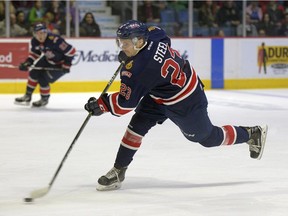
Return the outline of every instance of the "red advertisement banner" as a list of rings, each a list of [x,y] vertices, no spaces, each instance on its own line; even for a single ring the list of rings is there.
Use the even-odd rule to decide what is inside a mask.
[[[25,61],[28,56],[29,50],[29,43],[20,42],[18,43],[5,42],[0,42],[0,64],[6,64],[18,66],[21,62]],[[28,74],[27,72],[21,71],[20,71],[16,68],[10,68],[0,67],[0,79],[15,79],[19,78],[24,79],[22,78],[27,78]]]

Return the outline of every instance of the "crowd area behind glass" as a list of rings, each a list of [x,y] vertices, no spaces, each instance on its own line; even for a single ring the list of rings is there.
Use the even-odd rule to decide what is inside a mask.
[[[16,1],[2,0],[0,3],[0,38],[21,37],[28,37],[32,36],[33,25],[39,22],[43,22],[51,32],[67,37],[115,37],[115,31],[120,24],[131,19],[136,19],[145,23],[149,26],[156,25],[161,27],[166,30],[167,34],[172,37],[271,37],[288,37],[288,1],[284,0],[274,0],[256,1],[248,0],[238,1],[234,0],[218,1],[207,0],[197,1],[193,0],[155,1],[150,0],[142,1],[89,1],[71,0],[61,1],[57,0],[45,1]]]

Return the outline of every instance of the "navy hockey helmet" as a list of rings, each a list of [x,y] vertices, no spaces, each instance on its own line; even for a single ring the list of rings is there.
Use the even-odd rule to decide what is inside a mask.
[[[41,23],[36,23],[38,24],[35,24],[33,31],[33,32],[42,31],[47,31],[47,28],[45,24]]]
[[[147,25],[143,23],[136,20],[130,20],[128,21],[119,27],[116,33],[117,33],[117,38],[122,39],[127,39],[140,38],[144,39],[145,43],[148,39],[148,33],[149,33]]]

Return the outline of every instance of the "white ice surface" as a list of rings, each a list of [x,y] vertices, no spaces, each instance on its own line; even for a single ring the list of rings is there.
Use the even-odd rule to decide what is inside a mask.
[[[212,121],[215,125],[231,124],[244,126],[261,125],[265,124],[269,126],[266,145],[261,161],[250,159],[248,145],[244,144],[229,147],[205,148],[184,138],[178,128],[169,121],[155,127],[146,136],[126,174],[126,179],[119,191],[101,192],[95,190],[97,179],[112,167],[120,141],[133,113],[118,118],[108,114],[91,118],[70,153],[49,193],[32,204],[25,204],[22,199],[28,196],[31,191],[47,187],[61,161],[88,114],[82,109],[89,96],[98,96],[94,93],[53,94],[47,107],[42,109],[13,105],[15,95],[0,95],[0,216],[133,216],[229,216],[288,216],[288,89],[268,90],[251,90],[233,91],[211,90],[206,92],[210,102],[208,110]],[[33,99],[37,100],[40,96],[35,94]]]

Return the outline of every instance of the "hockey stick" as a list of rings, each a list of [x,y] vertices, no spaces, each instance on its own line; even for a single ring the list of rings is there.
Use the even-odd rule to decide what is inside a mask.
[[[25,198],[24,199],[25,202],[32,202],[34,199],[42,197],[46,195],[50,190],[64,163],[69,154],[80,135],[85,127],[89,120],[92,115],[90,112],[81,126],[75,137],[64,156],[53,177],[48,186],[31,192],[29,197]],[[125,62],[121,62],[121,63],[114,74],[113,75],[109,82],[107,84],[100,96],[100,97],[107,92],[113,82],[117,76],[123,66]]]
[[[40,70],[45,70],[56,71],[60,71],[63,69],[61,68],[56,68],[40,67],[36,67],[33,66],[29,67],[29,69]],[[0,64],[0,67],[5,68],[19,68],[19,66],[12,65],[8,64]]]

